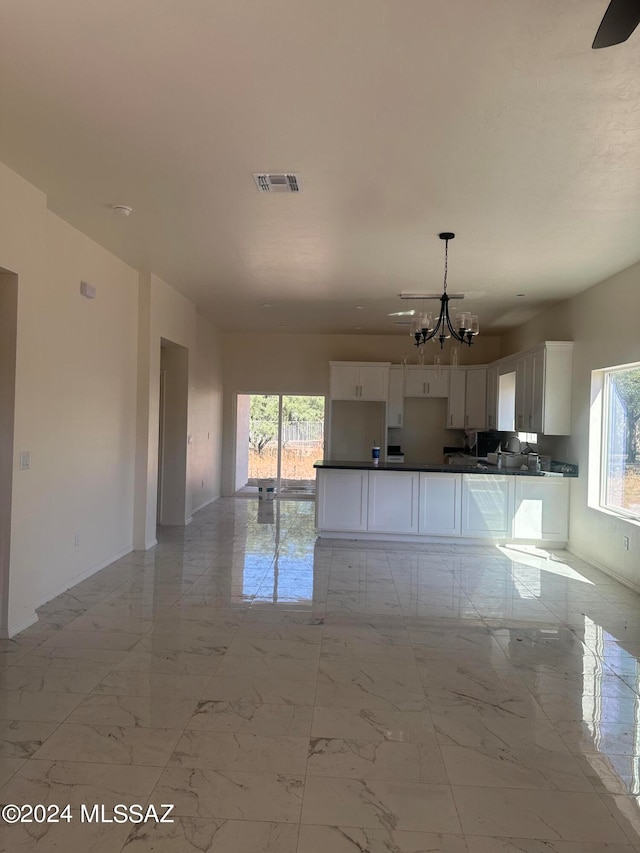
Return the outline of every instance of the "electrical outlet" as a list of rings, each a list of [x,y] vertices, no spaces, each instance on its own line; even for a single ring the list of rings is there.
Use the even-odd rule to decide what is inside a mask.
[[[79,532],[76,532],[75,534],[74,541],[74,545],[75,547],[79,547],[80,541],[80,536]]]
[[[630,543],[629,536],[625,535],[623,537],[623,546],[625,551],[629,551],[630,545]]]

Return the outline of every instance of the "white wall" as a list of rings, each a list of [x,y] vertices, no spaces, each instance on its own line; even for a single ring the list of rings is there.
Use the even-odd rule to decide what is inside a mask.
[[[0,271],[0,637],[6,633],[8,616],[12,494],[15,406],[15,388],[17,325],[18,280],[16,275]]]
[[[162,423],[163,437],[163,448],[158,457],[158,480],[162,482],[162,499],[156,515],[162,525],[184,525],[191,514],[191,507],[186,506],[187,495],[188,415],[189,369],[189,351],[183,347],[163,341],[161,347],[161,369],[164,373],[164,391],[163,412],[159,412],[159,419]],[[160,501],[160,489],[157,500]]]
[[[550,452],[557,458],[567,458],[580,464],[580,478],[571,482],[570,548],[640,589],[640,525],[611,516],[587,506],[590,389],[592,370],[640,361],[640,339],[637,321],[640,311],[640,263],[622,272],[535,318],[504,337],[501,344],[501,354],[506,355],[534,345],[544,340],[574,340],[572,395],[572,433],[569,439],[548,439],[542,442],[542,452]],[[630,536],[630,549],[627,553],[623,548],[622,535]]]
[[[194,305],[154,276],[140,274],[48,210],[45,195],[0,163],[0,267],[18,275],[18,294],[8,630],[11,635],[35,620],[35,607],[132,549],[134,541],[134,500],[136,483],[144,485],[135,517],[139,529],[145,530],[149,479],[153,481],[152,525],[155,532],[155,474],[157,470],[158,401],[160,336],[189,345],[195,370],[190,376],[189,424],[197,454],[189,454],[188,509],[191,513],[194,480],[206,480],[208,487],[197,495],[204,503],[220,490],[221,358],[219,337],[206,321],[198,322]],[[18,469],[19,451],[31,450],[33,467],[25,472]],[[97,287],[97,299],[88,300],[80,295],[81,279]]]
[[[5,167],[0,165],[0,265],[18,274],[18,307],[16,365],[16,395],[8,624],[11,634],[35,619],[34,607],[132,547],[133,469],[135,458],[137,284],[137,272],[47,210],[45,196]],[[85,279],[97,287],[97,298],[89,301],[80,295],[80,281]],[[17,469],[20,450],[31,450],[33,467],[25,472]]]
[[[197,315],[195,305],[154,274],[141,273],[139,278],[140,300],[143,307],[139,327],[138,414],[135,529],[135,548],[147,549],[155,543],[158,463],[158,438],[161,341],[167,340],[188,350],[189,388],[188,432],[192,443],[188,446],[185,509],[185,522],[189,521],[194,508],[200,508],[220,494],[221,417],[222,403],[222,364],[219,335],[209,322]],[[148,312],[148,323],[144,312]]]
[[[386,361],[400,364],[405,357],[411,363],[417,363],[417,350],[408,334],[392,335],[326,335],[258,334],[248,337],[235,333],[223,334],[225,397],[223,431],[223,494],[233,494],[235,481],[235,400],[237,394],[257,394],[280,393],[329,396],[329,361]],[[479,335],[472,347],[459,347],[460,364],[479,364],[491,362],[500,356],[500,338]],[[439,346],[427,347],[428,360],[431,364],[435,355],[440,353]],[[446,344],[443,356],[444,364],[450,361],[449,344]],[[385,436],[379,435],[378,439],[384,447]]]
[[[188,467],[189,489],[192,501],[191,514],[221,496],[222,424],[223,402],[222,345],[221,336],[204,317],[196,314],[196,350],[191,362],[192,366],[189,405],[189,418],[192,443],[189,448]]]

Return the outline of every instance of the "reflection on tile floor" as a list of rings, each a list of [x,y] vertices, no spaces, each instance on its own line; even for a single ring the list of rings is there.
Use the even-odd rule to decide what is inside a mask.
[[[128,555],[41,608],[38,623],[11,641],[0,641],[0,802],[70,805],[72,820],[56,824],[0,825],[0,851],[71,851],[101,853],[428,853],[639,853],[640,844],[640,597],[570,554],[528,548],[315,540],[313,503],[280,501],[267,507],[246,499],[222,499],[199,513],[188,529],[162,529],[156,549]],[[173,824],[99,825],[81,822],[83,804],[175,804]]]

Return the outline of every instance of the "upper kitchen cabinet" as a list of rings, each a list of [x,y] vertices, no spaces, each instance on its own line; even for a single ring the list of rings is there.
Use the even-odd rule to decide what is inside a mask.
[[[464,429],[465,425],[465,404],[466,382],[466,370],[463,368],[453,368],[450,374],[450,386],[447,411],[447,428],[454,429]]]
[[[496,430],[498,427],[498,395],[499,369],[497,365],[487,368],[487,375],[486,400],[486,427],[490,430]]]
[[[446,368],[407,366],[405,377],[405,396],[412,397],[448,398],[449,394],[449,382],[450,370]]]
[[[571,428],[571,387],[573,342],[547,342],[536,349],[519,355],[516,362],[515,403],[515,424],[516,430],[548,435],[569,435]]]
[[[398,366],[392,365],[389,370],[389,379],[387,405],[387,427],[403,427],[404,405],[404,378],[405,370],[404,366]]]
[[[390,363],[385,363],[330,362],[330,400],[348,400],[387,401]]]
[[[486,394],[487,372],[485,367],[459,367],[450,370],[450,386],[448,402],[447,428],[454,429],[485,429],[486,415]]]
[[[484,367],[467,367],[466,372],[465,413],[465,428],[485,430],[486,425],[486,404],[487,382],[487,369]]]

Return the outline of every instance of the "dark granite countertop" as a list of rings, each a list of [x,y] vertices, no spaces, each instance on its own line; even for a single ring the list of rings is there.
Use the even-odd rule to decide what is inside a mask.
[[[438,463],[411,463],[407,462],[399,463],[381,461],[376,465],[368,461],[317,460],[313,468],[327,470],[334,469],[353,470],[425,472],[478,474],[502,474],[512,476],[551,477],[561,477],[576,478],[578,474],[575,466],[568,464],[562,467],[572,470],[544,472],[532,472],[515,468],[498,467],[481,461],[472,461],[464,465],[454,465]]]

